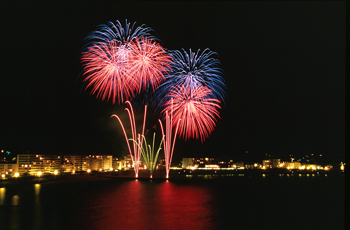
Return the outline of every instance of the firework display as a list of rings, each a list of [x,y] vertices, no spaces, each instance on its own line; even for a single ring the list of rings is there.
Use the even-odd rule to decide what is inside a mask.
[[[88,76],[84,80],[87,84],[86,88],[91,87],[93,88],[92,93],[95,94],[103,100],[108,99],[106,100],[112,99],[113,104],[117,98],[119,103],[125,100],[129,100],[134,94],[134,90],[139,83],[129,75],[129,58],[131,51],[124,47],[118,47],[116,41],[110,41],[106,44],[102,43],[88,48],[88,50],[82,54],[81,60],[84,67],[83,74]]]
[[[96,30],[91,32],[84,40],[85,44],[84,48],[88,47],[95,44],[107,43],[110,41],[115,41],[119,43],[118,45],[124,45],[130,42],[135,40],[136,38],[140,39],[144,36],[146,36],[150,39],[155,40],[159,40],[154,36],[149,33],[154,30],[144,24],[138,27],[134,28],[136,23],[135,21],[130,27],[130,23],[128,23],[126,19],[125,24],[124,28],[118,19],[115,24],[113,22],[109,22],[106,24],[102,24],[97,26]]]
[[[189,55],[185,50],[170,52],[173,59],[172,71],[167,77],[166,81],[161,84],[158,88],[156,94],[160,102],[157,109],[164,115],[164,113],[170,104],[170,100],[173,100],[174,106],[173,113],[175,121],[182,119],[179,128],[180,137],[187,139],[192,138],[200,138],[202,143],[214,129],[217,118],[220,118],[218,110],[221,108],[219,104],[224,103],[225,93],[225,87],[224,80],[221,75],[223,71],[219,67],[220,61],[212,57],[215,53],[206,48],[201,54],[199,49],[196,54],[190,50]]]
[[[128,137],[123,124],[121,120],[117,115],[113,114],[112,117],[116,117],[118,120],[122,128],[126,141],[129,151],[135,172],[135,177],[138,178],[140,159],[141,161],[141,150],[138,146],[142,146],[145,128],[146,117],[147,109],[147,105],[145,105],[144,116],[143,122],[142,133],[138,133],[137,135],[135,118],[133,108],[130,102],[126,100],[126,104],[128,104],[130,108],[130,109],[126,108],[124,109],[128,112],[129,120],[130,120],[132,140],[138,140],[133,142],[133,151],[132,151],[130,146]]]
[[[166,167],[166,178],[168,178],[177,134],[186,140],[191,138],[200,139],[202,144],[215,128],[216,121],[220,118],[219,114],[220,104],[225,104],[226,95],[225,91],[226,87],[223,77],[223,70],[219,67],[220,61],[212,56],[218,53],[205,49],[202,53],[199,49],[195,54],[190,48],[189,53],[184,50],[167,51],[158,43],[158,39],[149,33],[154,30],[144,24],[135,28],[135,23],[131,24],[126,21],[124,26],[117,20],[115,24],[111,22],[99,26],[85,38],[85,44],[82,51],[81,60],[83,70],[85,89],[92,88],[91,93],[98,98],[120,104],[125,102],[130,108],[125,109],[128,113],[131,126],[131,137],[129,140],[121,119],[113,113],[112,117],[116,117],[121,125],[135,170],[135,177],[138,177],[141,154],[145,160],[151,176],[153,172],[160,149],[154,154],[154,138],[152,147],[147,144],[144,134],[145,128],[147,105],[152,101],[155,105],[155,110],[160,113],[165,122],[165,131],[161,119],[158,119],[163,137],[162,141]],[[145,106],[142,132],[137,134],[132,102],[137,106]],[[133,141],[133,150],[131,147],[129,141]]]
[[[138,93],[140,93],[141,89],[146,90],[150,85],[153,91],[161,83],[166,79],[164,75],[169,73],[171,69],[171,63],[172,65],[171,57],[163,48],[162,46],[154,41],[149,39],[146,37],[142,37],[139,41],[136,37],[135,42],[131,42],[129,46],[132,52],[130,63],[130,75],[138,81]]]
[[[157,163],[158,156],[161,149],[161,145],[164,139],[164,135],[160,143],[157,151],[155,155],[154,152],[155,149],[154,147],[155,141],[155,134],[154,132],[153,139],[153,143],[151,147],[151,145],[147,145],[147,142],[145,136],[142,135],[142,137],[144,141],[144,146],[142,146],[139,144],[143,142],[139,140],[139,137],[137,141],[133,139],[128,139],[135,142],[141,151],[142,155],[142,156],[144,159],[147,167],[150,173],[150,178],[153,178],[153,172]]]
[[[199,49],[195,54],[191,49],[188,54],[183,48],[181,52],[177,50],[171,52],[170,54],[173,58],[172,70],[170,75],[168,75],[166,81],[161,84],[158,88],[156,93],[157,97],[162,98],[160,105],[164,105],[165,101],[170,99],[167,96],[172,87],[179,85],[181,85],[187,88],[191,88],[193,89],[200,85],[208,87],[212,92],[212,96],[217,99],[224,103],[226,95],[225,90],[226,88],[224,80],[222,76],[223,72],[220,67],[219,69],[220,61],[212,56],[218,54],[206,48],[201,54]]]
[[[86,44],[82,52],[81,60],[83,67],[84,82],[86,82],[86,88],[93,88],[91,93],[107,101],[111,99],[114,104],[116,101],[120,104],[132,98],[137,93],[150,87],[154,90],[157,86],[165,80],[165,75],[170,71],[171,61],[170,55],[165,51],[161,45],[157,43],[157,38],[149,34],[152,29],[143,25],[134,29],[135,22],[130,28],[130,23],[126,23],[125,30],[118,20],[116,25],[110,22],[106,25],[99,25],[96,30],[89,34],[85,40]]]
[[[185,138],[185,140],[192,137],[197,139],[200,138],[202,142],[208,137],[210,133],[214,130],[216,119],[219,115],[218,109],[220,109],[220,102],[218,99],[212,98],[211,90],[204,86],[198,85],[195,87],[187,87],[183,86],[173,86],[169,92],[168,96],[173,99],[170,101],[166,101],[164,105],[165,109],[162,111],[166,113],[168,111],[168,107],[171,107],[171,111],[173,116],[174,124],[181,120],[179,124],[179,135]]]
[[[165,132],[162,123],[160,119],[158,120],[161,128],[162,135],[165,136],[165,140],[163,142],[164,149],[164,153],[166,168],[166,179],[170,178],[169,177],[170,168],[172,160],[175,145],[176,137],[179,125],[181,119],[180,119],[176,122],[176,126],[173,139],[172,140],[172,135],[173,119],[172,112],[170,109],[170,113],[169,114],[167,109],[165,112]],[[172,106],[169,108],[172,109]]]

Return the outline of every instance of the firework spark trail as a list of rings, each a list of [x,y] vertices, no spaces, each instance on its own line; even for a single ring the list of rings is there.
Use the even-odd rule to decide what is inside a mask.
[[[175,143],[179,125],[179,124],[181,120],[180,118],[176,123],[176,125],[173,140],[172,137],[173,120],[172,115],[172,107],[171,105],[170,115],[166,109],[165,114],[165,122],[166,128],[165,133],[162,123],[160,119],[158,119],[158,120],[160,124],[161,131],[163,136],[165,136],[165,140],[163,142],[165,160],[166,168],[166,177],[168,180],[169,176],[170,168],[172,160]]]
[[[137,140],[139,141],[137,142],[133,142],[133,151],[132,151],[130,146],[128,137],[125,130],[124,126],[121,120],[117,115],[114,114],[110,117],[116,117],[118,120],[122,128],[127,144],[132,161],[135,171],[135,177],[138,178],[140,160],[141,156],[141,149],[137,146],[142,146],[145,128],[146,117],[147,109],[147,105],[145,105],[144,116],[143,122],[142,133],[137,135],[136,130],[136,124],[132,104],[128,101],[126,101],[126,105],[127,103],[131,109],[125,108],[125,109],[128,113],[129,118],[131,127],[131,132],[132,138],[130,139]]]
[[[171,89],[168,96],[174,100],[168,101],[164,104],[165,108],[163,109],[162,113],[166,113],[169,106],[173,107],[172,108],[172,112],[173,118],[175,122],[179,122],[179,129],[178,131],[180,136],[185,138],[185,140],[192,137],[197,139],[200,138],[202,143],[214,129],[216,120],[216,117],[220,118],[219,113],[217,109],[220,109],[220,102],[218,99],[212,98],[211,94],[211,90],[204,86],[200,85],[194,88],[191,88],[183,86],[176,86]]]
[[[137,94],[142,90],[140,89],[146,90],[150,85],[153,91],[157,86],[165,80],[165,76],[164,75],[169,73],[172,61],[170,55],[156,42],[151,40],[146,37],[142,37],[141,39],[136,38],[135,42],[131,42],[129,46],[132,51],[132,54],[130,64],[130,75],[136,78],[139,82],[139,88]]]
[[[144,140],[144,146],[139,145],[141,142],[139,136],[138,141],[131,139],[128,140],[132,140],[138,147],[141,151],[143,157],[146,163],[146,165],[150,172],[150,178],[153,178],[153,172],[155,168],[159,153],[160,152],[162,143],[164,139],[164,135],[159,145],[159,146],[155,156],[154,153],[154,148],[155,138],[155,134],[154,132],[153,139],[153,143],[152,148],[149,144],[148,146],[147,143],[145,136],[141,136]]]

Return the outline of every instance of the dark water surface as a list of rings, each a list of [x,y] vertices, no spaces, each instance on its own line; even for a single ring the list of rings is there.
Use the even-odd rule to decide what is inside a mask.
[[[94,229],[205,229],[330,229],[344,229],[344,177],[258,177],[254,178],[242,177],[183,178],[166,181],[162,180],[109,179],[93,180],[63,180],[38,184],[31,183],[0,186],[0,229],[81,229],[85,230]]]

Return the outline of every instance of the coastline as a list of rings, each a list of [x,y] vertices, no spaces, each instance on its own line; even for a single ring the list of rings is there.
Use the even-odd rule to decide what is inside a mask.
[[[178,179],[199,178],[204,178],[204,179],[216,177],[224,178],[227,177],[244,177],[248,178],[269,177],[323,177],[344,177],[344,172],[334,169],[328,171],[302,170],[271,169],[265,170],[252,169],[236,170],[201,170],[179,169],[177,170],[170,170],[170,177],[168,180]],[[53,175],[45,175],[40,177],[34,176],[24,176],[16,178],[9,178],[5,180],[0,180],[0,187],[5,187],[13,185],[44,183],[63,181],[91,181],[98,180],[121,179],[130,179],[153,180],[166,180],[165,175],[165,170],[155,170],[153,173],[153,178],[150,178],[150,174],[148,170],[139,170],[139,178],[135,178],[135,174],[133,170],[127,170],[129,171],[106,172],[95,172],[87,173],[85,172],[73,174]]]

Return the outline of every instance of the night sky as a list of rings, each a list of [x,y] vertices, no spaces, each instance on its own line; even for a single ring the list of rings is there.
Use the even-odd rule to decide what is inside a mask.
[[[82,90],[80,55],[84,38],[99,25],[118,20],[125,24],[125,19],[139,26],[145,24],[154,30],[153,34],[161,40],[164,47],[170,50],[209,49],[218,53],[227,87],[226,105],[220,111],[220,117],[214,131],[203,144],[198,140],[185,141],[178,138],[173,158],[207,156],[216,157],[227,156],[238,160],[245,157],[261,159],[267,153],[274,156],[282,157],[290,155],[320,154],[331,163],[339,163],[345,151],[345,2],[324,1],[320,2],[177,2],[126,2],[102,1],[26,2],[0,1],[1,30],[0,125],[0,148],[15,152],[82,154],[112,154],[119,157],[127,153],[126,143],[117,120],[109,117],[114,113],[125,117],[124,105],[114,105],[96,98],[87,91]],[[158,118],[150,110],[147,127],[152,132]]]

